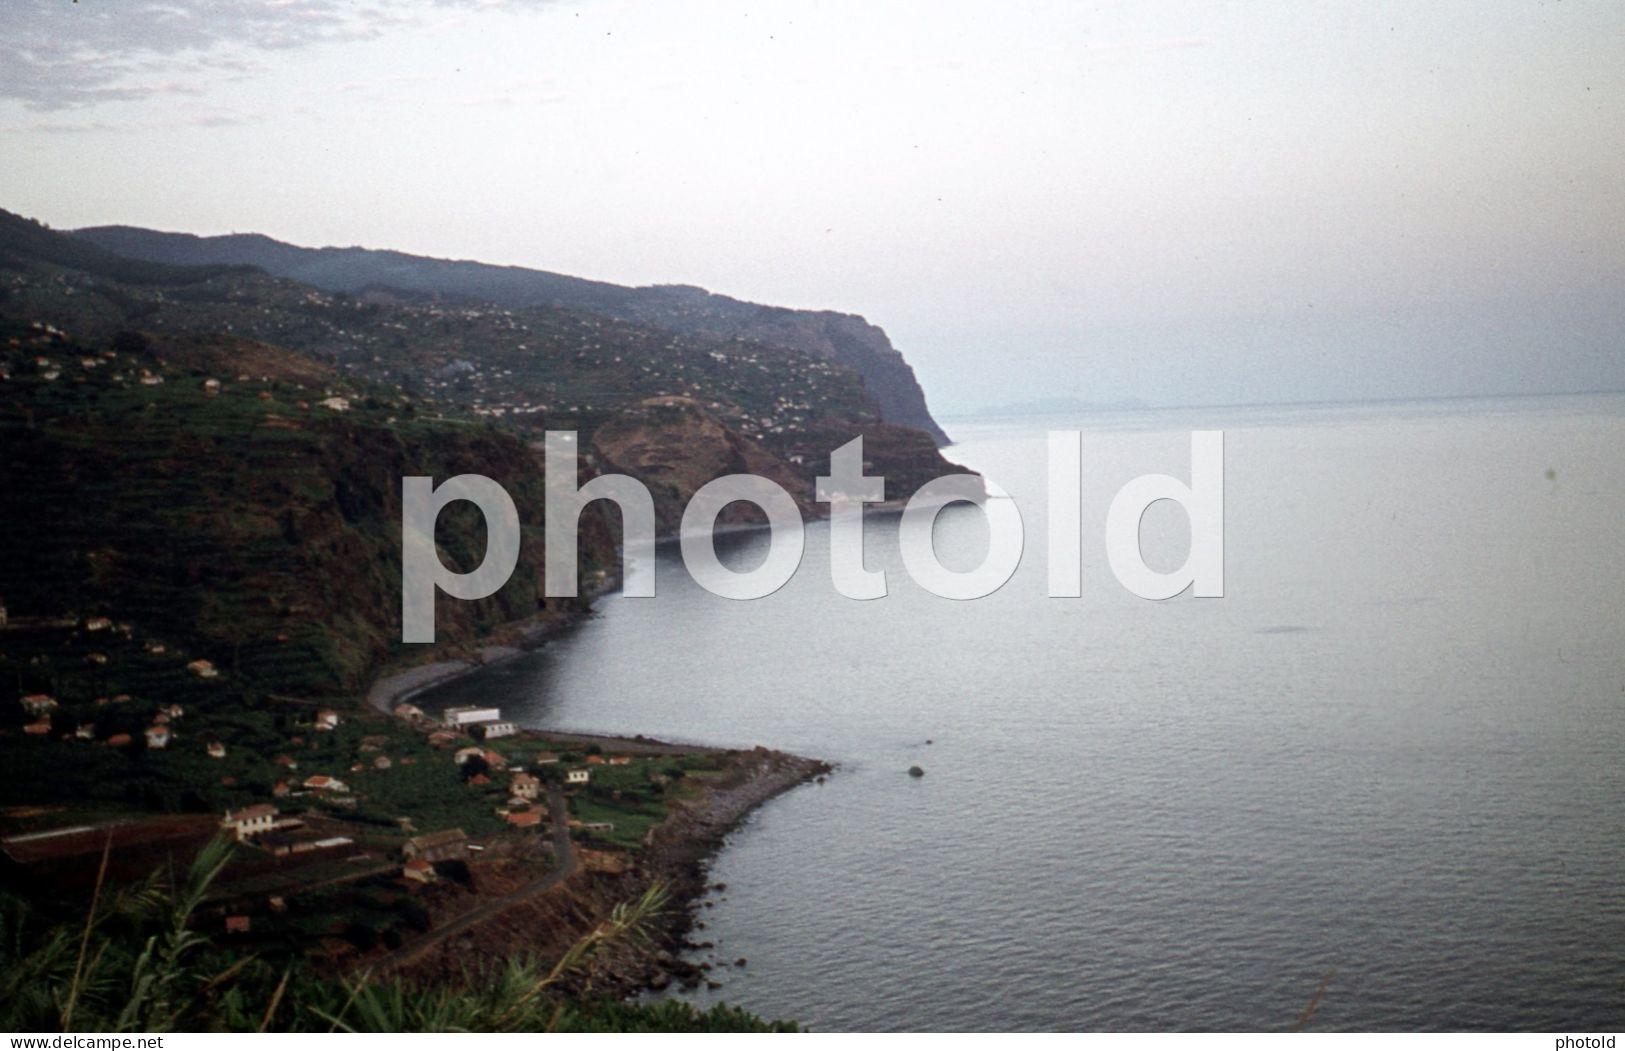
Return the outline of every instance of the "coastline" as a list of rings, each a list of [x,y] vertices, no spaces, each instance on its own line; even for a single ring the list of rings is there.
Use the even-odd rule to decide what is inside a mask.
[[[698,797],[675,804],[666,820],[652,830],[642,848],[631,856],[576,848],[568,875],[527,900],[516,900],[476,925],[479,938],[442,939],[401,972],[454,978],[465,973],[473,957],[481,964],[499,964],[511,955],[532,951],[554,959],[603,920],[616,905],[639,897],[656,882],[665,885],[669,902],[640,946],[616,948],[599,959],[592,980],[592,992],[617,996],[718,982],[707,973],[710,964],[696,966],[682,958],[685,951],[710,948],[710,943],[691,941],[699,900],[708,888],[709,865],[730,831],[772,798],[833,772],[829,762],[765,748],[739,749],[668,742],[640,735],[624,736],[526,727],[523,733],[566,744],[641,754],[702,753],[730,757],[733,767],[726,782],[706,787]],[[394,708],[435,687],[536,651],[550,639],[595,615],[591,604],[585,610],[512,622],[465,646],[466,655],[383,669],[371,682],[363,703],[383,714],[423,730],[428,720],[395,716]],[[612,579],[590,596],[591,603],[620,585]]]

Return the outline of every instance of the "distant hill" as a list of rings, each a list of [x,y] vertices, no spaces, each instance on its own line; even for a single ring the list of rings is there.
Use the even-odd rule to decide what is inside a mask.
[[[1058,396],[987,406],[980,410],[978,415],[999,416],[1040,416],[1140,410],[1150,407],[1139,399],[1123,399],[1112,401],[1093,401],[1067,396]]]
[[[306,248],[252,233],[205,237],[124,226],[104,226],[73,231],[73,235],[124,257],[164,264],[220,266],[247,264],[330,291],[357,294],[373,288],[465,298],[510,307],[550,306],[584,311],[689,334],[783,346],[846,365],[858,372],[885,422],[926,430],[939,445],[949,440],[931,415],[913,371],[882,330],[855,315],[764,306],[682,285],[628,287],[525,268],[430,258],[392,251],[357,248]]]

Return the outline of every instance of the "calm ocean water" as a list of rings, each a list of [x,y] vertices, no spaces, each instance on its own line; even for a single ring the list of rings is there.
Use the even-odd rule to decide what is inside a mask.
[[[891,595],[867,604],[839,598],[829,581],[825,528],[811,526],[801,574],[770,599],[736,604],[690,584],[674,548],[663,548],[657,599],[606,598],[599,617],[536,655],[446,687],[428,701],[494,700],[526,724],[788,749],[838,762],[836,776],[773,801],[734,833],[712,870],[728,887],[700,912],[724,988],[695,994],[823,1029],[1285,1029],[1330,974],[1312,1029],[1622,1029],[1625,1015],[1625,398],[1594,397],[956,421],[951,458],[983,471],[1013,495],[1027,524],[1027,555],[1019,574],[994,597],[958,604],[915,588],[895,551],[896,518],[876,517],[868,528],[869,566],[888,570]],[[1227,598],[1145,602],[1118,586],[1105,562],[1102,522],[1112,493],[1142,472],[1188,477],[1190,429],[1226,430]],[[1045,430],[1083,429],[1086,473],[1083,598],[1045,597]],[[977,560],[986,535],[973,509],[945,511],[936,531],[945,562]],[[1151,564],[1171,569],[1184,555],[1184,518],[1157,505],[1143,527]],[[738,566],[760,559],[763,536],[720,540]]]

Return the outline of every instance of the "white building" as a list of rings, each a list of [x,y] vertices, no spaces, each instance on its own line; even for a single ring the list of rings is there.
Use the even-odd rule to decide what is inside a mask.
[[[583,768],[569,770],[566,775],[566,784],[585,784],[589,782],[590,778],[590,770]]]
[[[471,706],[447,708],[442,715],[442,721],[449,728],[460,728],[482,723],[499,721],[501,717],[499,708]]]
[[[478,724],[475,728],[482,738],[488,740],[505,737],[513,736],[519,733],[519,728],[517,724],[507,721],[496,721]]]
[[[252,837],[272,831],[278,812],[276,807],[266,804],[258,804],[234,811],[227,811],[221,823],[221,828],[233,831],[238,842],[244,842]]]

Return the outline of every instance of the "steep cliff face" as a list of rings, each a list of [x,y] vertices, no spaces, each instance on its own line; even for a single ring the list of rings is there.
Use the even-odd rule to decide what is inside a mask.
[[[593,434],[593,447],[604,471],[630,474],[649,487],[655,503],[658,527],[664,532],[676,532],[683,512],[695,492],[711,480],[731,474],[750,474],[770,479],[791,494],[805,515],[814,514],[810,480],[765,448],[731,430],[691,398],[666,397],[647,400],[616,415]],[[757,517],[744,505],[730,505],[718,519],[724,525],[755,521]]]
[[[354,248],[304,248],[257,235],[202,237],[111,225],[77,231],[74,235],[124,257],[161,263],[196,265],[245,264],[332,291],[355,293],[376,287],[481,300],[509,307],[550,306],[593,312],[677,331],[783,346],[848,366],[860,374],[884,421],[923,429],[940,445],[949,440],[930,414],[912,369],[881,329],[858,316],[824,311],[804,311],[749,303],[690,286],[674,285],[633,288],[524,268],[428,258],[396,252]]]
[[[400,649],[401,477],[483,473],[500,480],[519,508],[524,536],[519,566],[505,587],[487,600],[438,602],[436,629],[447,641],[469,640],[518,619],[568,615],[580,604],[542,597],[544,465],[539,454],[514,435],[462,421],[434,419],[389,391],[366,387],[292,352],[222,336],[162,336],[122,341],[113,349],[86,346],[44,329],[0,318],[0,368],[7,396],[0,400],[0,459],[19,498],[0,505],[0,592],[13,615],[54,616],[106,611],[214,662],[252,690],[331,695],[359,688],[373,667]],[[454,506],[441,517],[437,538],[445,562],[465,570],[481,561],[486,528],[475,510]],[[583,574],[618,571],[617,536],[597,506],[582,513],[580,559]],[[340,411],[320,403],[329,390],[353,407]]]

